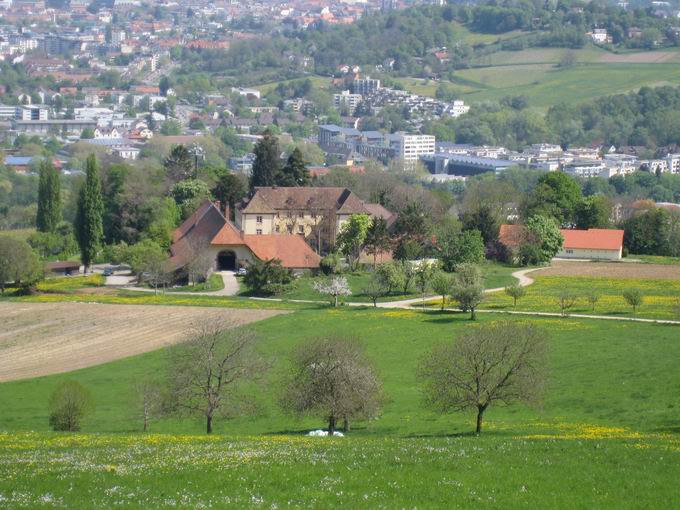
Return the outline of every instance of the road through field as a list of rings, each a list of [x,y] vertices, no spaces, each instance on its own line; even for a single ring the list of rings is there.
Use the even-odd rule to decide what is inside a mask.
[[[268,310],[167,306],[113,305],[90,303],[0,303],[0,382],[66,372],[99,364],[165,347],[183,341],[198,324],[213,320],[222,320],[229,326],[242,325],[287,312]]]

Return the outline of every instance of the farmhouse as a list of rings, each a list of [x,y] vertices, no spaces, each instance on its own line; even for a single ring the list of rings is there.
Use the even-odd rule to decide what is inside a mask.
[[[207,201],[174,232],[170,259],[173,270],[180,271],[198,257],[209,257],[214,270],[234,270],[240,267],[246,267],[258,260],[263,261],[273,259],[279,259],[284,267],[298,271],[319,268],[320,258],[299,235],[288,234],[250,235],[239,230],[234,224],[227,220],[217,204]]]
[[[564,239],[562,250],[558,253],[557,257],[562,258],[584,259],[597,260],[620,260],[622,256],[624,231],[612,229],[599,229],[579,230],[563,229],[561,232]]]
[[[597,260],[620,260],[622,256],[624,231],[612,229],[593,229],[585,230],[564,229],[560,230],[564,240],[562,248],[555,257],[559,258]],[[523,225],[506,225],[500,226],[499,242],[515,255],[523,244],[531,242],[531,236]]]

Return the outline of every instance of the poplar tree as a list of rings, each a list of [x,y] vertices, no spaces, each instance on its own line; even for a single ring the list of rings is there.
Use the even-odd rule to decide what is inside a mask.
[[[54,233],[61,220],[61,191],[59,174],[57,170],[50,161],[45,160],[40,163],[39,176],[38,203],[38,208],[36,220],[36,226],[38,231],[48,233]]]
[[[99,249],[103,238],[103,205],[101,185],[96,157],[93,153],[86,159],[86,180],[79,193],[75,226],[76,234],[81,254],[81,260],[87,272]]]

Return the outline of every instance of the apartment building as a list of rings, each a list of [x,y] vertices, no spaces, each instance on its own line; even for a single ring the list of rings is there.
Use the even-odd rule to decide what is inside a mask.
[[[338,94],[333,94],[333,100],[334,106],[337,110],[341,110],[345,107],[348,111],[349,115],[353,115],[357,107],[361,102],[363,100],[363,96],[360,94],[352,94],[349,90],[345,90]]]
[[[369,75],[365,78],[360,78],[353,81],[352,89],[354,94],[358,94],[364,96],[370,95],[376,92],[381,89],[381,81],[378,79],[371,79]]]
[[[400,133],[395,133],[386,137],[389,142],[389,146],[394,150],[394,155],[395,159],[402,161],[409,166],[413,166],[421,157],[434,155],[435,151],[435,136],[431,135],[410,134]]]

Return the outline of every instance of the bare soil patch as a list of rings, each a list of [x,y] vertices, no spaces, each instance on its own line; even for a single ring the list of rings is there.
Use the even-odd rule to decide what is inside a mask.
[[[198,324],[208,320],[222,320],[234,325],[242,325],[287,312],[268,310],[167,306],[116,305],[89,303],[0,303],[0,382],[66,372],[108,362],[158,349],[183,341]]]
[[[613,54],[609,53],[605,54],[600,57],[600,62],[605,63],[637,63],[642,64],[663,63],[676,61],[678,57],[678,52],[672,51],[652,51],[648,52],[643,52],[627,54]]]
[[[634,263],[583,262],[579,261],[554,261],[550,267],[534,272],[533,276],[575,276],[599,278],[632,279],[659,280],[680,280],[680,266]]]

